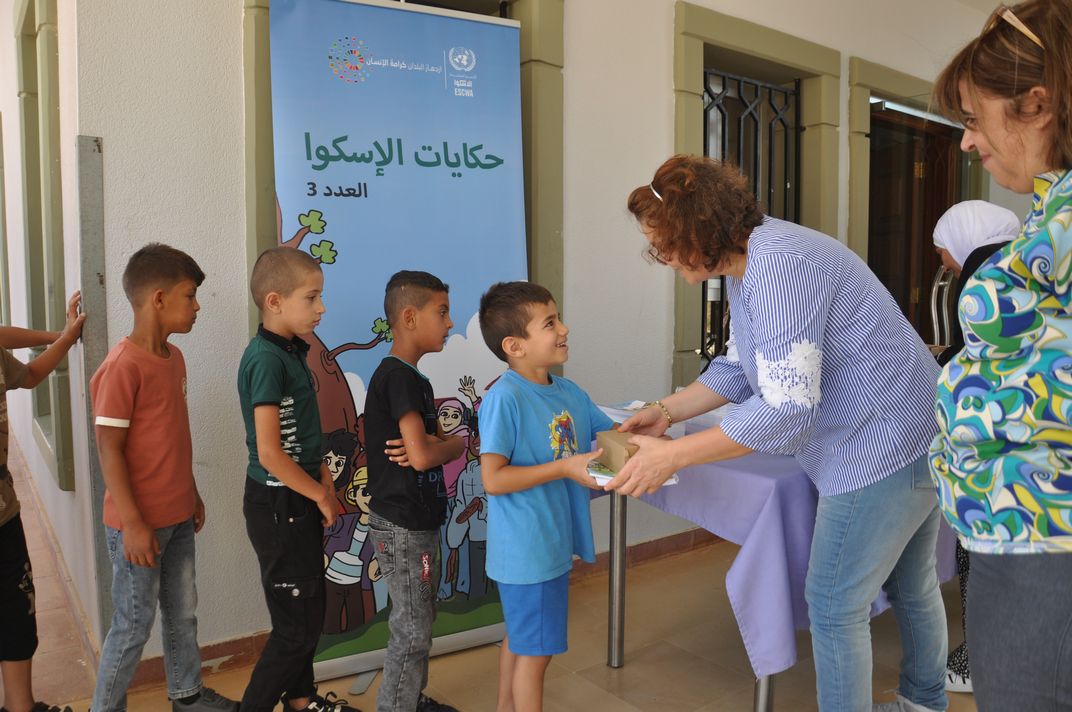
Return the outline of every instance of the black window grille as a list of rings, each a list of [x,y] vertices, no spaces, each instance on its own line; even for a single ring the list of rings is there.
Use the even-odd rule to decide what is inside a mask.
[[[750,180],[752,189],[766,214],[794,222],[799,222],[800,206],[800,79],[783,84],[775,84],[709,69],[705,70],[704,113],[704,138],[705,154],[716,159],[735,163]],[[725,278],[710,280],[702,291],[702,323],[701,358],[708,361],[724,351],[728,335],[728,305],[725,298]]]

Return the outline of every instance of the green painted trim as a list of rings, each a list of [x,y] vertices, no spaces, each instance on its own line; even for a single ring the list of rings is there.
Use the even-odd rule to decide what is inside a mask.
[[[8,259],[8,246],[6,226],[6,187],[3,145],[3,128],[2,113],[0,113],[0,322],[11,325],[11,298]]]
[[[527,242],[528,246],[529,279],[546,287],[555,295],[564,311],[564,240],[563,236],[564,210],[564,144],[563,125],[564,109],[563,48],[564,0],[518,0],[509,6],[510,18],[520,21],[521,101]]]
[[[34,440],[38,447],[43,460],[51,473],[56,474],[57,470],[57,465],[52,445],[51,416],[44,416],[42,417],[35,417],[32,426],[32,431]]]
[[[840,82],[837,76],[822,74],[803,79],[801,83],[801,118],[803,129],[801,137],[801,179],[800,186],[801,206],[800,223],[829,235],[838,235],[839,142],[840,124]]]
[[[245,169],[246,251],[247,275],[251,273],[253,265],[260,253],[279,244],[279,230],[275,188],[273,130],[271,96],[269,11],[269,0],[245,0],[243,12],[243,56],[245,145],[244,150]],[[260,320],[259,311],[247,289],[248,336],[252,337]]]
[[[838,151],[841,57],[838,51],[759,25],[679,0],[675,5],[674,37],[674,151],[680,153],[702,155],[703,118],[702,109],[704,57],[705,44],[760,58],[792,69],[803,78],[801,112],[803,132],[801,143],[801,223],[829,234],[837,234],[838,190]],[[676,279],[674,293],[674,338],[671,374],[673,387],[682,386],[694,380],[700,367],[701,289]]]
[[[923,109],[928,108],[933,87],[932,83],[922,79],[858,57],[849,57],[849,87],[860,86],[875,90],[880,94],[894,98],[900,102]]]
[[[675,34],[692,36],[706,43],[767,60],[795,70],[804,75],[825,75],[840,77],[841,55],[838,51],[776,30],[680,0],[675,5]],[[702,82],[702,65],[679,65],[675,62],[675,68],[687,76],[675,75],[675,87],[696,86],[696,81]],[[693,79],[692,85],[682,80]]]
[[[978,154],[972,154],[977,157],[969,162],[969,169],[967,181],[969,186],[967,199],[986,200],[988,201],[990,197],[991,177],[983,166],[982,161],[978,159]]]
[[[57,331],[64,326],[66,307],[66,290],[65,286],[60,121],[59,45],[56,0],[26,0],[17,9],[16,49],[19,66],[17,70],[23,159],[24,236],[26,241],[27,303],[31,328]],[[74,490],[74,458],[72,432],[70,379],[67,358],[33,392],[35,439],[61,490]]]
[[[532,61],[538,61],[562,68],[564,64],[564,4],[563,0],[517,0],[509,6],[510,19],[520,21],[520,56],[522,64]]]

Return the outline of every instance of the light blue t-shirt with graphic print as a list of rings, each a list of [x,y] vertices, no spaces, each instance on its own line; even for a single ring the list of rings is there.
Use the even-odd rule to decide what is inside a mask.
[[[554,579],[570,570],[574,553],[590,563],[595,557],[590,512],[590,490],[570,479],[560,479],[525,490],[503,495],[489,495],[486,572],[496,582],[515,584],[533,584]],[[512,370],[507,370],[485,395],[479,414],[481,452],[503,455],[513,466],[534,466],[589,451],[596,432],[611,429],[613,423],[574,382],[556,376],[548,386],[533,383]]]

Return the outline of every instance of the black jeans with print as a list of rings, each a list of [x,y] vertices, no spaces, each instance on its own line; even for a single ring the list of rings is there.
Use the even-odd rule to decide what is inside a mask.
[[[272,627],[268,640],[252,674],[241,703],[242,712],[271,712],[281,698],[302,698],[314,693],[313,658],[320,637],[325,605],[321,515],[315,503],[285,486],[265,486],[247,477],[243,506],[247,532],[259,562],[262,582]]]

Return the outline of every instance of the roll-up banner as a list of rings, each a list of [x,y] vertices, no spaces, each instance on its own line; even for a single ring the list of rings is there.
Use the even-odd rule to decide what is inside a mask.
[[[392,337],[383,309],[384,286],[398,269],[425,270],[448,282],[454,328],[442,352],[425,355],[418,367],[432,381],[442,430],[467,438],[466,454],[443,467],[443,484],[449,501],[447,521],[441,531],[441,576],[430,583],[439,600],[433,652],[443,652],[503,638],[502,614],[494,584],[485,575],[487,497],[481,483],[476,425],[482,395],[506,367],[484,346],[477,320],[479,296],[494,282],[527,278],[520,106],[519,27],[517,22],[392,2],[328,0],[273,0],[270,7],[271,61],[275,168],[280,244],[308,252],[323,265],[326,312],[312,340],[308,360],[316,382],[328,465],[332,472],[342,515],[324,537],[326,613],[316,668],[318,680],[380,667],[387,640],[388,593],[368,533],[367,471],[362,416],[367,381],[390,348]]]

